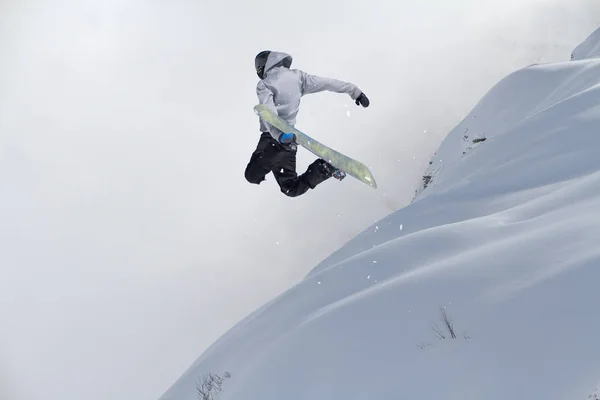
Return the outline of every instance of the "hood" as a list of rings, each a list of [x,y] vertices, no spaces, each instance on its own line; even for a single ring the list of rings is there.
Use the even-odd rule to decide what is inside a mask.
[[[282,65],[288,68],[291,66],[293,60],[292,56],[286,53],[282,52],[271,51],[267,59],[265,66],[265,77],[269,70],[277,66]]]

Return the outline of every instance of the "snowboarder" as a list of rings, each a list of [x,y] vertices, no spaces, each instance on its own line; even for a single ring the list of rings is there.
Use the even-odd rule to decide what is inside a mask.
[[[295,125],[301,97],[308,94],[326,91],[349,94],[358,106],[368,107],[370,103],[366,95],[355,85],[334,79],[314,76],[297,69],[290,69],[292,57],[287,53],[266,50],[259,53],[255,58],[255,70],[260,79],[256,89],[259,102],[266,105],[275,112],[291,126]],[[288,196],[295,197],[303,194],[333,176],[340,181],[345,177],[345,173],[337,169],[322,159],[318,159],[312,163],[304,174],[298,175],[296,171],[296,159],[297,145],[294,133],[284,132],[260,120],[261,135],[257,146],[250,159],[245,171],[245,177],[248,182],[259,185],[271,171],[282,192]]]

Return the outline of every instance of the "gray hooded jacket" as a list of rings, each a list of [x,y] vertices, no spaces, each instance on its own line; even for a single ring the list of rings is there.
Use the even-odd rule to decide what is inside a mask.
[[[275,112],[291,126],[295,125],[301,99],[303,95],[325,91],[349,94],[354,101],[361,94],[361,90],[353,84],[329,78],[320,77],[308,74],[300,70],[285,68],[281,63],[287,58],[290,63],[292,58],[289,54],[272,51],[269,55],[265,67],[264,78],[257,85],[257,94],[260,104],[264,104]],[[260,132],[268,132],[277,140],[281,132],[276,128],[260,120]]]

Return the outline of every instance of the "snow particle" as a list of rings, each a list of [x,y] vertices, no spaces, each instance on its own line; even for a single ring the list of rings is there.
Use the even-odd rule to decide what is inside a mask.
[[[399,227],[402,232],[403,229],[403,224],[400,224],[400,227]]]
[[[375,264],[378,262],[375,260],[374,259],[372,263]]]
[[[318,285],[321,285],[321,282],[319,280]]]
[[[369,274],[367,277],[368,281],[371,277]]]
[[[347,110],[346,113],[347,117],[350,117],[350,110]]]

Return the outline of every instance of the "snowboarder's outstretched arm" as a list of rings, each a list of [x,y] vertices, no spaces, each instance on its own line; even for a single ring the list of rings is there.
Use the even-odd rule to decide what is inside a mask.
[[[365,108],[369,105],[369,101],[361,90],[354,84],[331,78],[322,77],[306,73],[302,71],[298,71],[301,73],[302,89],[303,94],[308,94],[326,91],[348,94],[354,101],[355,99],[357,106],[360,102]]]

